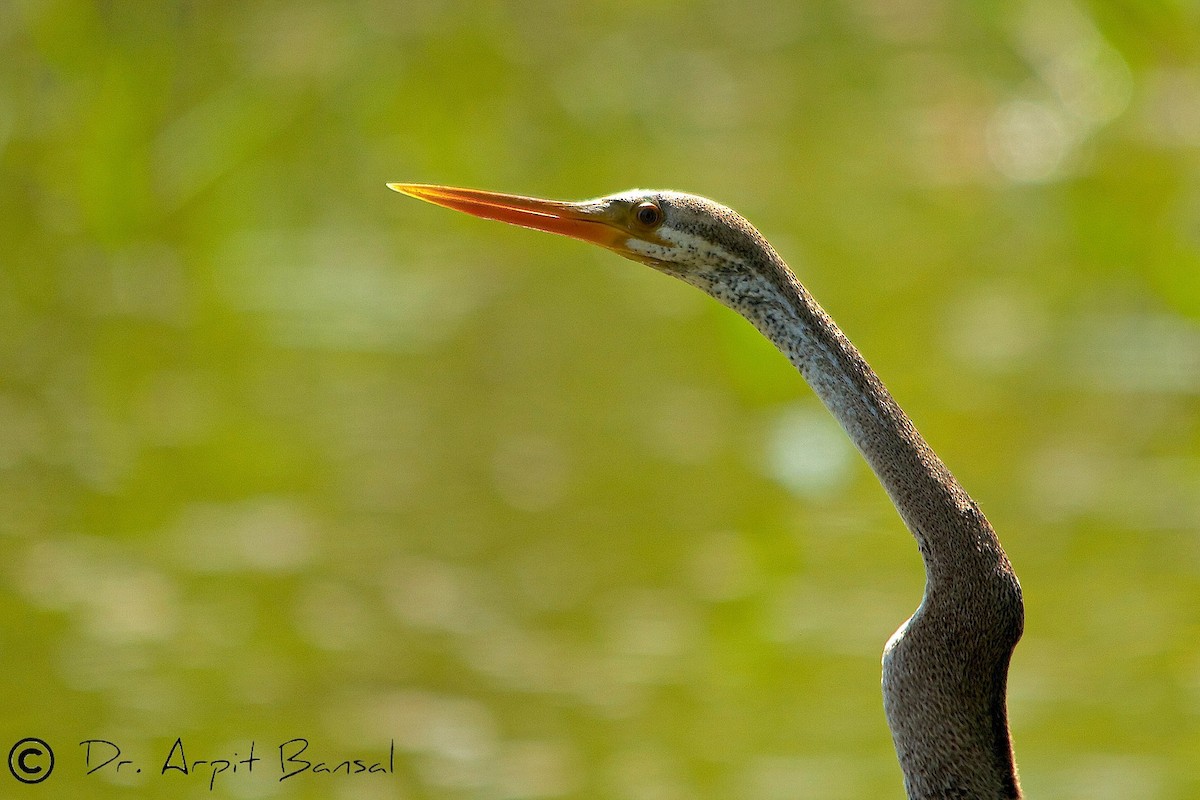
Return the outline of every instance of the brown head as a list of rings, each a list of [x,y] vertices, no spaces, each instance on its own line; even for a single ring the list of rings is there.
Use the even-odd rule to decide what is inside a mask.
[[[724,303],[741,311],[744,297],[794,293],[795,279],[764,237],[737,212],[706,198],[681,192],[637,189],[579,202],[556,201],[480,190],[421,184],[389,183],[387,187],[412,197],[477,216],[583,240],[605,248],[697,286]]]

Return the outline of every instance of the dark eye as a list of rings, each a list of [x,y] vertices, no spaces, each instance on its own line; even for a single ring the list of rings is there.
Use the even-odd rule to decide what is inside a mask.
[[[640,224],[646,227],[656,227],[663,221],[663,213],[660,207],[654,203],[649,201],[644,201],[635,206],[635,217]]]

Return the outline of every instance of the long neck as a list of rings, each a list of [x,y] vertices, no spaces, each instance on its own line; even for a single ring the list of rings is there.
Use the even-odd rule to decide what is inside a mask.
[[[1019,584],[997,537],[982,512],[916,430],[869,365],[774,252],[758,292],[742,284],[738,293],[716,292],[717,297],[747,318],[789,358],[857,446],[889,495],[918,544],[928,578],[921,606],[890,640],[884,654],[883,685],[885,708],[910,798],[1020,798],[1007,720],[1006,687],[1009,659],[1023,628],[1023,610]]]

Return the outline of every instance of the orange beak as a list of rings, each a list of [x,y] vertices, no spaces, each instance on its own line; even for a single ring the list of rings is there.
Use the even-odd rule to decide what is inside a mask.
[[[611,205],[602,201],[587,201],[578,203],[547,200],[471,189],[422,184],[388,183],[389,188],[418,199],[483,218],[497,220],[532,229],[568,236],[603,246],[625,255],[629,254],[627,243],[632,233],[622,225],[621,217]]]

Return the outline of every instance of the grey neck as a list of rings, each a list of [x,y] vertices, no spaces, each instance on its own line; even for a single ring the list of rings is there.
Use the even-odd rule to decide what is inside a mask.
[[[741,284],[736,292],[709,292],[747,318],[787,356],[846,431],[881,482],[917,542],[928,578],[920,607],[887,643],[883,662],[884,705],[910,798],[1020,798],[1006,712],[1006,685],[1009,659],[1024,626],[1020,585],[989,522],[914,427],[865,360],[780,260],[756,288]]]

